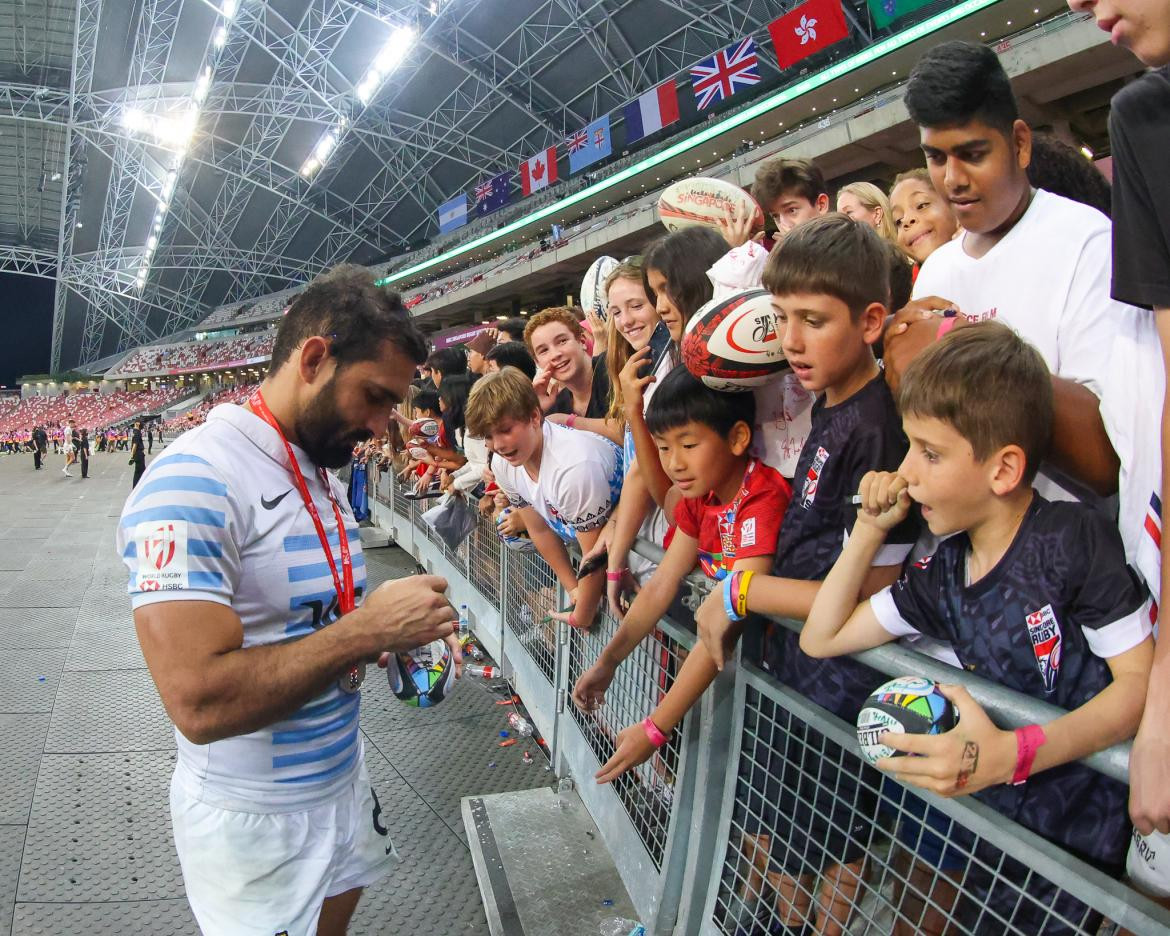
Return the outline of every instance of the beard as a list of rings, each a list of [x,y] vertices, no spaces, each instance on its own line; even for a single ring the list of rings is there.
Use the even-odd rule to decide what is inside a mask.
[[[345,426],[337,405],[336,396],[336,373],[308,405],[296,421],[295,430],[301,446],[316,466],[329,469],[336,469],[345,466],[351,459],[354,446],[372,437],[368,429],[350,430]]]

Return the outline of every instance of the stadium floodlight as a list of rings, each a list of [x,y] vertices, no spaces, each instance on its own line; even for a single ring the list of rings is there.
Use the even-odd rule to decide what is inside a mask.
[[[213,42],[214,46],[217,50],[222,48],[226,45],[228,34],[226,27],[219,27],[214,35]]]
[[[212,73],[210,66],[205,66],[203,70],[196,81],[192,96],[196,103],[202,104],[206,97],[210,88]]]
[[[416,30],[411,26],[402,26],[393,30],[389,37],[373,60],[362,80],[355,89],[355,93],[362,104],[368,104],[384,81],[403,61],[416,39]]]
[[[320,168],[320,163],[315,157],[309,157],[302,166],[300,171],[302,176],[309,178]]]
[[[238,0],[224,0],[221,11],[223,16],[230,21],[234,17],[238,9]]]

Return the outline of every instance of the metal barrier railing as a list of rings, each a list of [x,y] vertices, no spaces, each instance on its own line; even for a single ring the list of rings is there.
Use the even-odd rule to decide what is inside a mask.
[[[371,498],[376,519],[428,570],[448,577],[455,603],[470,603],[473,629],[520,694],[551,751],[557,775],[575,780],[649,933],[740,935],[797,932],[820,919],[815,932],[851,934],[1097,934],[1104,918],[1139,934],[1170,932],[1170,914],[1124,884],[970,797],[942,799],[903,786],[862,762],[853,727],[744,662],[727,668],[659,754],[612,785],[598,786],[591,777],[612,753],[618,730],[644,718],[669,688],[695,638],[687,628],[667,618],[618,670],[601,710],[583,714],[567,698],[574,681],[594,662],[617,625],[606,614],[586,633],[548,618],[566,598],[538,554],[504,548],[487,519],[455,554],[418,527],[425,507],[401,497],[397,486],[380,485]],[[1057,710],[893,644],[857,656],[861,661],[890,676],[916,673],[963,684],[1004,725],[1048,721]],[[1123,744],[1084,761],[1101,773],[1124,781],[1128,748]],[[639,550],[658,560],[662,552],[639,542]]]

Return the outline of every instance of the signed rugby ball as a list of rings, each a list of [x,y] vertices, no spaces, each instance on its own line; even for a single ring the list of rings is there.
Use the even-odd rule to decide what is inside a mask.
[[[607,317],[607,295],[605,285],[607,278],[619,264],[617,260],[608,256],[603,256],[596,259],[586,272],[582,283],[580,297],[581,307],[586,310],[591,310],[604,322]]]
[[[763,229],[765,221],[762,209],[750,194],[735,184],[724,180],[705,177],[693,177],[675,182],[665,189],[659,199],[657,208],[660,221],[671,232],[690,226],[701,225],[718,229],[719,222],[733,213],[736,217],[753,216],[752,231]]]
[[[770,293],[759,288],[741,291],[706,304],[691,318],[683,337],[681,350],[683,362],[691,373],[710,388],[723,391],[747,390],[777,379],[789,370],[782,347],[782,337]]]

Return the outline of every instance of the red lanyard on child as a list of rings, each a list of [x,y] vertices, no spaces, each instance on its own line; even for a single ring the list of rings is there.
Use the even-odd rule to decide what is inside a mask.
[[[355,590],[350,549],[341,511],[332,491],[325,469],[318,469],[337,520],[343,579],[339,576],[320,515],[308,490],[306,482],[290,444],[262,397],[260,391],[256,390],[249,399],[249,406],[253,412],[275,430],[283,444],[287,453],[295,483],[314,525],[325,553],[339,601],[340,614],[344,615],[355,609]]]

